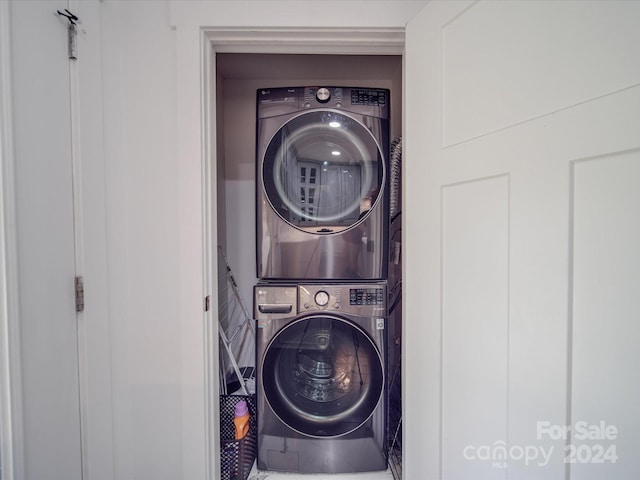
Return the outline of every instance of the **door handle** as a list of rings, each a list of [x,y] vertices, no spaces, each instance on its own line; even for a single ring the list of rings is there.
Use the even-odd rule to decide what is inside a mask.
[[[258,307],[259,312],[269,314],[269,313],[276,314],[282,314],[289,313],[293,310],[293,305],[289,304],[259,304]]]

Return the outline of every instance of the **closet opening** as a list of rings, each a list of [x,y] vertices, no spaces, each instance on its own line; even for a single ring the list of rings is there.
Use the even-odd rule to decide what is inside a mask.
[[[211,200],[218,222],[211,226],[210,252],[217,256],[218,316],[224,330],[234,337],[229,345],[248,391],[256,387],[251,375],[255,370],[255,325],[244,324],[247,315],[253,320],[253,288],[258,281],[256,269],[256,93],[258,89],[280,87],[335,86],[389,89],[390,119],[389,140],[399,143],[402,131],[402,55],[369,55],[262,53],[215,53],[215,61],[215,123],[215,145],[210,145],[217,160],[213,166],[216,198]],[[396,479],[401,478],[401,464],[400,339],[402,326],[399,288],[401,284],[400,259],[401,248],[400,213],[401,207],[398,203],[389,220],[389,281],[396,284],[388,305],[398,309],[389,318],[387,386],[388,391],[385,400],[389,405],[389,425],[387,431],[387,443],[391,446],[389,464]],[[219,346],[221,372],[215,372],[222,387],[237,388],[237,375],[224,348]],[[233,283],[229,283],[229,272],[233,277]]]

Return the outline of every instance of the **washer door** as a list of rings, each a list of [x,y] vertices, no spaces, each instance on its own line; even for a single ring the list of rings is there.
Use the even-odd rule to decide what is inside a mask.
[[[286,123],[272,138],[267,148],[263,162],[263,183],[269,203],[282,219],[297,228],[316,233],[336,233],[355,225],[367,215],[381,194],[384,181],[383,157],[379,146],[371,132],[379,130],[378,119],[367,119],[375,123],[368,128],[353,118],[331,110],[316,110],[295,117]]]
[[[360,427],[373,413],[382,395],[384,383],[383,362],[380,353],[368,335],[352,323],[333,316],[311,316],[290,323],[276,334],[265,351],[262,373],[262,382],[265,396],[271,408],[281,421],[301,434],[316,437],[332,437],[344,435]]]

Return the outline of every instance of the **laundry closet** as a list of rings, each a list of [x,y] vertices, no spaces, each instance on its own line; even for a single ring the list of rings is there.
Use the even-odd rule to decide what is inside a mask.
[[[380,102],[388,118],[384,123],[384,140],[376,138],[376,144],[382,144],[384,169],[379,174],[382,195],[378,203],[381,232],[379,242],[369,239],[364,248],[363,264],[369,265],[378,258],[386,264],[364,280],[378,279],[378,284],[358,283],[345,290],[328,282],[331,288],[317,285],[318,274],[311,275],[314,285],[300,286],[298,282],[288,282],[292,296],[309,296],[311,304],[321,295],[335,298],[370,294],[372,285],[380,294],[379,316],[387,319],[383,330],[372,329],[361,336],[360,349],[366,353],[366,339],[380,337],[379,344],[371,345],[370,352],[379,351],[381,369],[370,374],[386,386],[377,391],[372,387],[364,396],[373,413],[348,411],[342,415],[352,421],[360,415],[365,419],[378,417],[376,441],[382,446],[385,458],[360,465],[340,466],[340,460],[333,457],[325,461],[339,470],[332,471],[303,460],[305,447],[301,447],[300,459],[283,455],[275,459],[270,457],[270,465],[263,457],[261,465],[274,470],[312,473],[378,470],[386,468],[386,453],[390,447],[389,466],[397,468],[396,478],[400,478],[399,466],[401,461],[400,350],[401,323],[400,296],[401,287],[400,172],[402,117],[402,57],[398,55],[327,55],[218,53],[216,57],[216,151],[217,247],[219,258],[219,311],[226,331],[235,332],[242,327],[235,318],[225,318],[225,313],[234,308],[226,302],[241,302],[250,313],[254,305],[254,287],[264,278],[257,242],[264,234],[258,230],[260,212],[256,212],[257,178],[262,176],[256,159],[257,90],[288,87],[311,87],[310,91],[324,87],[339,87],[331,92],[355,98],[364,95],[381,95]],[[255,369],[255,341],[249,328],[245,328],[230,345],[243,373]],[[348,456],[369,459],[375,456],[374,450],[362,456],[362,440],[357,440],[357,449]],[[393,206],[389,208],[389,188],[393,168],[395,177]],[[330,332],[338,338],[345,322],[333,322]],[[349,427],[341,427],[327,435],[333,438],[350,433]],[[314,457],[322,458],[322,441],[312,446]],[[222,383],[229,375],[229,363],[222,359]],[[349,451],[349,440],[343,441],[334,448]],[[294,430],[301,431],[312,427],[300,421]],[[390,163],[390,149],[392,145],[396,152],[394,167]],[[332,233],[328,228],[318,225],[320,233]],[[351,333],[346,329],[342,336],[351,342]],[[367,256],[374,243],[378,246],[375,254]],[[230,287],[228,277],[231,271],[235,284]],[[310,437],[326,435],[313,430]],[[274,274],[286,279],[288,272]]]

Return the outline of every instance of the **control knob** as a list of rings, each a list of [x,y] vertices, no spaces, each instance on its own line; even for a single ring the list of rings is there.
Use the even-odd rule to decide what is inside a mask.
[[[316,95],[316,99],[321,103],[326,103],[330,100],[331,94],[331,92],[326,88],[322,87],[317,90]]]
[[[314,299],[317,305],[323,307],[327,305],[329,301],[329,294],[325,291],[318,291],[315,295]]]

